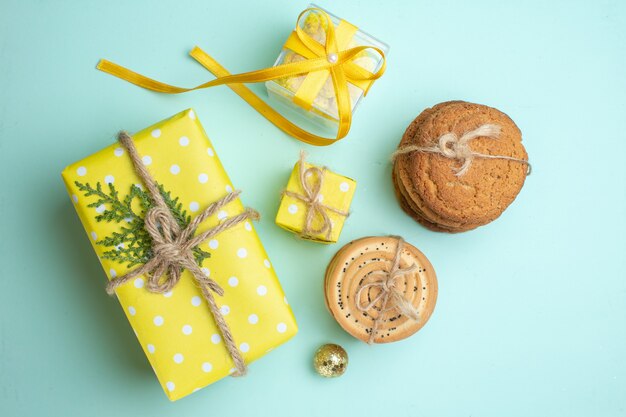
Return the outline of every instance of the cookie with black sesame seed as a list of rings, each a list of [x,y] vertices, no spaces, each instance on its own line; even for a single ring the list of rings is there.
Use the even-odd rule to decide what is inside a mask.
[[[387,343],[405,339],[423,327],[432,314],[436,303],[438,287],[435,271],[423,253],[413,246],[394,236],[362,238],[349,243],[339,250],[328,266],[325,278],[325,300],[330,313],[347,332],[364,342]],[[406,303],[404,309],[409,308],[416,313],[417,317],[409,317],[397,303]],[[397,268],[392,272],[398,249],[399,253]]]

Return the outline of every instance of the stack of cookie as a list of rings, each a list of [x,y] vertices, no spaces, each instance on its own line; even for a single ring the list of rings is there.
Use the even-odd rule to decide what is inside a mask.
[[[527,154],[522,143],[521,132],[514,122],[505,114],[492,107],[460,101],[451,101],[438,104],[425,110],[409,125],[394,156],[393,181],[397,197],[403,210],[418,222],[432,230],[453,233],[467,231],[486,224],[499,217],[518,195],[530,170]]]

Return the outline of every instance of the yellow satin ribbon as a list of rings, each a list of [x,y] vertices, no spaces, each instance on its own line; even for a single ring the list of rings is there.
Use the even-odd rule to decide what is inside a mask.
[[[375,46],[359,46],[348,49],[338,48],[334,26],[328,14],[321,9],[311,8],[300,13],[294,33],[308,51],[304,56],[307,60],[239,74],[231,74],[213,58],[196,46],[190,53],[192,57],[218,78],[191,88],[176,87],[149,78],[109,61],[103,59],[97,64],[98,69],[146,89],[167,94],[175,94],[222,85],[228,86],[262,115],[290,136],[312,145],[323,146],[329,145],[345,137],[349,131],[351,124],[351,105],[347,82],[364,87],[365,94],[371,83],[383,75],[386,65],[384,52]],[[313,134],[301,128],[285,118],[243,84],[262,82],[279,78],[312,73],[318,71],[327,71],[331,76],[338,108],[339,125],[336,138],[327,138]],[[326,45],[321,45],[300,28],[300,19],[308,12],[316,12],[327,20]],[[355,64],[352,60],[362,52],[369,49],[376,51],[382,58],[382,64],[379,70],[372,73]]]

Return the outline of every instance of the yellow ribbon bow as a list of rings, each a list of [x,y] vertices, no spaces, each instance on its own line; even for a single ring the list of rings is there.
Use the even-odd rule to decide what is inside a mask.
[[[231,74],[213,58],[197,46],[189,53],[192,57],[218,78],[191,88],[182,88],[163,83],[144,76],[112,62],[103,59],[97,64],[98,69],[146,89],[167,94],[175,94],[222,85],[228,86],[262,115],[290,136],[312,145],[323,146],[329,145],[345,137],[348,133],[351,125],[352,111],[348,83],[360,86],[366,94],[371,83],[382,76],[386,67],[385,55],[381,49],[373,46],[359,46],[347,49],[339,48],[333,23],[326,12],[317,8],[308,8],[299,15],[294,33],[290,38],[299,43],[306,49],[305,60],[238,74]],[[339,124],[335,139],[315,135],[299,127],[284,117],[243,84],[262,82],[280,78],[312,73],[325,70],[331,77],[337,104]],[[308,12],[316,12],[326,20],[327,24],[325,45],[321,45],[301,29],[300,20]],[[373,74],[352,62],[358,55],[368,49],[376,51],[382,59],[380,68]]]

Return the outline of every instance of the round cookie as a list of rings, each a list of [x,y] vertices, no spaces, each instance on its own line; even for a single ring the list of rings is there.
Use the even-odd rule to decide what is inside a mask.
[[[524,183],[528,167],[520,162],[498,159],[475,159],[467,173],[459,178],[453,170],[459,166],[459,162],[444,157],[440,155],[415,152],[408,156],[408,172],[412,179],[412,186],[424,205],[445,219],[465,223],[485,224],[497,218],[516,197]],[[421,146],[433,146],[441,135],[452,132],[459,136],[484,124],[498,124],[502,130],[499,139],[480,137],[470,141],[470,146],[474,152],[493,155],[509,156],[526,160],[527,155],[521,142],[521,132],[510,118],[498,110],[482,105],[467,103],[451,103],[442,107],[421,124],[419,134],[413,137],[412,143]]]
[[[417,311],[418,319],[414,320],[404,314],[396,307],[389,303],[383,308],[382,293],[383,283],[388,277],[400,240],[396,237],[366,237],[349,243],[339,250],[330,262],[326,272],[325,283],[325,300],[330,313],[348,333],[365,342],[369,342],[371,331],[375,328],[373,343],[388,343],[406,338],[418,331],[428,320],[433,312],[437,297],[437,281],[434,269],[426,257],[415,247],[405,242],[402,243],[399,268],[405,269],[415,265],[415,270],[396,276],[393,287],[400,293],[402,298]],[[373,305],[367,306],[380,297]]]
[[[407,200],[413,202],[424,218],[447,229],[458,231],[468,230],[490,222],[499,216],[517,196],[526,178],[527,165],[516,161],[475,158],[468,172],[460,177],[454,175],[461,162],[436,154],[420,152],[398,156],[394,165],[399,181],[403,186]],[[527,155],[521,142],[521,133],[512,120],[505,114],[488,106],[457,101],[439,104],[425,111],[410,125],[402,139],[400,146],[415,145],[427,147],[434,146],[442,135],[453,131],[458,137],[486,123],[499,125],[502,131],[499,138],[478,137],[469,143],[472,151],[486,154],[507,156],[527,160]]]

